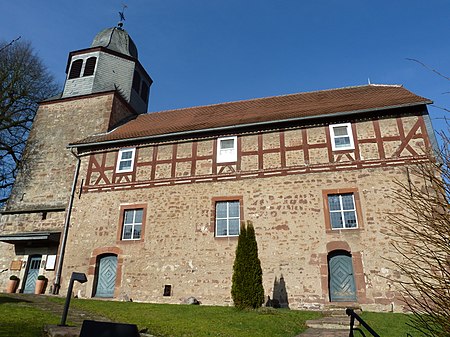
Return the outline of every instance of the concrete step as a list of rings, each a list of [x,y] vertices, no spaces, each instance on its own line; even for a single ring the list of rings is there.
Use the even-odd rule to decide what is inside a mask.
[[[350,322],[350,318],[347,316],[327,316],[329,317],[324,317],[320,319],[306,321],[306,325],[311,328],[320,329],[328,329],[345,330],[349,331]]]

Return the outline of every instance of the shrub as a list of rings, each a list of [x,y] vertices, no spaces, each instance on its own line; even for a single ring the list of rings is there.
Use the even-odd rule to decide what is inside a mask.
[[[11,275],[9,279],[12,280],[18,281],[20,279],[15,275]]]
[[[40,275],[36,278],[39,280],[47,280],[45,276],[44,275]]]
[[[264,301],[264,291],[262,283],[262,273],[261,264],[258,255],[258,251],[254,227],[249,220],[246,227],[244,222],[241,223],[240,233],[236,250],[236,255],[233,267],[232,287],[231,292],[235,306],[240,309],[249,308],[257,308],[261,306]]]

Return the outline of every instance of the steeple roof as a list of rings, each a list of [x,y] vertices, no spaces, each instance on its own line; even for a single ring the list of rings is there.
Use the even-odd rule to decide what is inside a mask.
[[[96,47],[103,47],[120,53],[138,59],[138,53],[137,48],[135,44],[129,35],[127,31],[120,27],[111,27],[103,30],[96,35],[91,45],[91,48]]]

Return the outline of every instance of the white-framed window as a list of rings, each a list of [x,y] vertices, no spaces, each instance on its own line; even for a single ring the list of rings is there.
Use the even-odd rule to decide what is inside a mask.
[[[358,228],[358,222],[355,201],[353,193],[346,193],[342,194],[330,194],[327,196],[328,200],[329,212],[330,219],[331,229],[341,229]]]
[[[216,205],[215,217],[216,215],[215,224],[215,233],[216,237],[221,237],[238,236],[240,231],[240,200],[232,200],[230,201],[217,201],[215,207]]]
[[[330,134],[332,143],[332,150],[343,150],[354,149],[354,144],[351,123],[345,123],[341,124],[335,124],[329,125]]]
[[[117,174],[118,173],[129,172],[133,171],[134,163],[135,152],[135,148],[127,148],[125,149],[120,149],[119,151],[116,169]]]
[[[217,143],[217,162],[220,163],[229,162],[233,162],[237,161],[237,138],[238,137],[234,136],[232,137],[228,137],[218,138]]]
[[[137,240],[141,239],[141,235],[143,219],[143,209],[142,208],[138,209],[130,209],[124,210],[123,219],[122,235],[121,238],[123,240]]]

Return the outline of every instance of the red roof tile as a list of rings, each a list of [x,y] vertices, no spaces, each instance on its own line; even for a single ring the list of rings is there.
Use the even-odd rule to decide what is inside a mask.
[[[416,95],[399,85],[367,85],[301,93],[217,104],[157,112],[140,115],[135,119],[108,133],[92,136],[71,145],[89,144],[164,135],[182,132],[196,131],[259,123],[297,119],[341,113],[355,113],[373,110],[431,103],[428,99]]]

